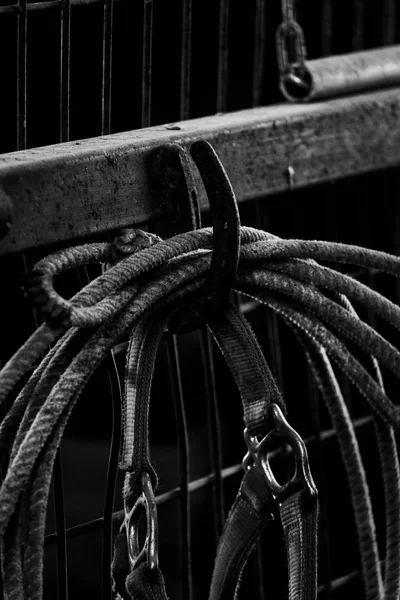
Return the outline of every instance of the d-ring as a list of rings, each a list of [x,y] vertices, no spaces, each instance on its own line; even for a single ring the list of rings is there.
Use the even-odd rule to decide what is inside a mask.
[[[130,566],[132,571],[140,563],[145,560],[150,571],[158,568],[158,522],[157,517],[156,504],[149,473],[143,472],[141,478],[141,483],[142,491],[131,510],[125,509],[125,518],[124,522],[127,539],[127,544]],[[140,521],[143,516],[143,508],[145,512],[146,524],[146,536],[142,548],[140,548],[139,531],[139,525]]]

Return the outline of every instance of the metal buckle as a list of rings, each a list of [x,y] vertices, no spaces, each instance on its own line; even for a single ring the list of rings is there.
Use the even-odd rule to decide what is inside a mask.
[[[156,504],[150,476],[148,472],[143,472],[141,476],[141,485],[142,491],[131,510],[129,511],[125,505],[125,518],[124,522],[127,539],[127,543],[130,565],[132,570],[140,563],[145,560],[149,569],[152,570],[158,568],[158,525]],[[139,529],[139,524],[144,515],[146,519],[146,536],[142,547],[140,550]],[[145,515],[143,513],[144,509]]]
[[[311,498],[317,498],[318,492],[312,477],[309,465],[307,449],[304,442],[297,432],[293,429],[287,421],[278,405],[273,403],[270,408],[274,425],[273,429],[267,433],[265,437],[260,441],[255,437],[250,435],[245,428],[244,435],[248,450],[243,460],[243,469],[248,470],[256,466],[263,472],[268,489],[278,503],[282,502],[288,497],[301,489],[307,490]],[[278,483],[272,471],[269,460],[268,451],[271,449],[272,441],[276,437],[284,439],[288,444],[293,452],[295,460],[295,472],[289,481],[282,485]]]

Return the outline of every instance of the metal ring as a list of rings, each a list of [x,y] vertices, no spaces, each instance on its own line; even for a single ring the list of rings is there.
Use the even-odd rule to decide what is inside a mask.
[[[260,442],[254,437],[249,435],[247,429],[243,432],[248,449],[248,451],[243,461],[243,466],[246,471],[254,465],[261,469],[264,475],[267,486],[269,490],[279,504],[288,497],[300,489],[307,490],[311,498],[315,498],[319,495],[312,477],[309,465],[307,449],[304,442],[300,436],[290,425],[285,418],[278,404],[272,403],[270,409],[272,413],[272,418],[274,426],[265,436]],[[271,447],[273,438],[283,438],[289,445],[294,454],[295,462],[295,471],[292,477],[284,484],[279,484],[274,475],[271,468],[268,455],[268,451]]]
[[[139,564],[145,560],[148,568],[152,571],[158,568],[158,523],[156,505],[154,494],[149,473],[143,472],[141,478],[141,483],[142,491],[131,510],[124,509],[126,514],[124,523],[126,532],[129,561],[132,570]],[[143,517],[143,510],[145,511],[146,525],[146,536],[142,548],[140,548],[139,531],[139,526],[140,522]]]

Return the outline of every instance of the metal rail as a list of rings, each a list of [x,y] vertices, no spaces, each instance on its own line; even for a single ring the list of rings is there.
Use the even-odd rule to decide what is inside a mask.
[[[319,103],[262,107],[133,131],[6,154],[0,156],[0,192],[12,199],[14,216],[12,230],[0,243],[0,255],[79,238],[128,226],[135,226],[155,219],[172,217],[168,208],[152,195],[146,164],[151,151],[159,145],[174,142],[187,145],[200,138],[208,140],[214,145],[230,177],[239,202],[265,197],[289,189],[295,189],[400,164],[400,88],[392,89]],[[206,205],[205,194],[201,192],[200,199],[203,209]]]
[[[30,12],[60,8],[64,9],[66,3],[67,5],[69,0],[48,0],[44,1],[40,1],[27,4],[27,10]],[[20,3],[10,5],[0,6],[0,14],[21,13],[21,7]],[[105,0],[70,0],[70,6],[86,6],[92,4],[97,4]],[[122,0],[113,0],[117,2]]]

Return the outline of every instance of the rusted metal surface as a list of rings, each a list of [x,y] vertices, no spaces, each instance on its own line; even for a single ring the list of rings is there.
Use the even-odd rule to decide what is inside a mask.
[[[400,84],[400,44],[389,47],[328,57],[309,61],[305,63],[306,75],[300,78],[285,75],[281,78],[280,87],[285,98],[291,101],[312,101],[370,91]]]
[[[139,225],[152,219],[172,217],[171,210],[152,194],[146,164],[152,151],[161,144],[176,143],[186,146],[199,139],[210,141],[218,154],[232,183],[238,202],[265,197],[290,188],[294,189],[400,164],[400,88],[313,104],[279,105],[236,112],[134,131],[7,154],[0,155],[0,190],[11,198],[14,208],[13,229],[0,244],[0,255],[57,242],[76,239],[122,227]],[[203,208],[208,205],[204,189],[198,178],[200,203]]]
[[[10,199],[5,192],[0,189],[0,240],[8,234],[11,229],[12,223],[12,203]]]
[[[152,193],[165,205],[171,207],[176,214],[176,219],[170,223],[175,233],[201,228],[200,219],[200,210],[198,198],[198,190],[194,176],[194,166],[189,154],[185,148],[177,144],[165,144],[151,152],[147,163]]]

